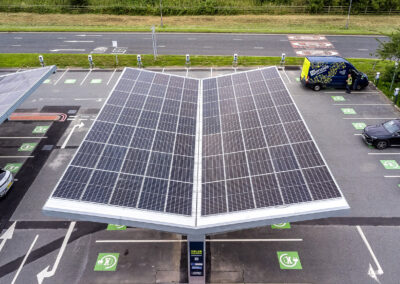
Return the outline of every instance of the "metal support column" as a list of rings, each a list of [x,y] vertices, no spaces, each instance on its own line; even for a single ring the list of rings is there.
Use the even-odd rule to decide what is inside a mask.
[[[206,250],[205,235],[187,235],[188,251],[188,274],[189,284],[205,284],[206,278]]]

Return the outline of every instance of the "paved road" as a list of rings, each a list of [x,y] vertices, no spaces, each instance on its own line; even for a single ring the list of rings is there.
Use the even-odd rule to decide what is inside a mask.
[[[158,54],[180,54],[207,55],[230,55],[234,54],[254,56],[280,56],[282,52],[289,56],[300,56],[314,54],[338,54],[344,57],[363,58],[369,58],[379,45],[376,38],[386,41],[387,37],[377,36],[313,36],[250,34],[215,34],[185,33],[162,33],[157,35]],[[118,46],[126,48],[126,53],[135,54],[153,54],[152,43],[152,37],[150,33],[0,33],[0,53],[103,53],[108,54],[113,52],[112,41],[118,41]]]

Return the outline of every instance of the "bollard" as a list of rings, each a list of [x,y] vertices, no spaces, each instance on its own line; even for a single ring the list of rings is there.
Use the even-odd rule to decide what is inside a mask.
[[[282,52],[280,65],[283,66],[285,65],[285,61],[286,55],[287,54],[283,53]]]
[[[394,95],[394,104],[397,105],[397,102],[400,88],[395,88]]]
[[[39,55],[39,61],[42,67],[45,67],[44,59],[42,55]]]
[[[233,56],[233,64],[232,62],[233,67],[235,67],[236,68],[238,64],[238,54],[235,53]]]
[[[142,61],[141,56],[139,53],[137,56],[137,64],[139,68],[142,68],[143,64],[142,66]]]
[[[90,69],[93,69],[94,63],[93,65],[93,60],[92,55],[88,55],[88,59],[90,67]]]
[[[186,54],[186,60],[185,64],[187,68],[190,67],[191,62],[190,61],[190,55],[188,54]]]
[[[377,72],[375,78],[375,85],[378,86],[380,77],[380,72]]]

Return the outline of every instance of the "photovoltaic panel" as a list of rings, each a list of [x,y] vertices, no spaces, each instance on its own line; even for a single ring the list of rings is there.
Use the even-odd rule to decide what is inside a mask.
[[[321,171],[325,164],[277,70],[273,68],[263,69],[203,80],[203,93],[202,174],[202,216],[233,212],[307,202],[315,200],[342,197],[328,171]],[[218,181],[218,190],[227,198],[210,198]],[[216,204],[216,200],[227,203],[223,206]]]
[[[74,217],[89,216],[86,220],[102,221],[105,217],[120,223],[185,233],[216,232],[265,224],[271,220],[287,222],[287,218],[300,219],[348,208],[347,204],[340,192],[296,106],[276,68],[267,68],[200,80],[142,70],[126,68],[55,189],[44,209],[49,212],[66,212]]]
[[[41,85],[42,82],[53,73],[57,72],[56,71],[56,66],[50,66],[36,69],[8,74],[0,76],[0,124],[9,117],[14,110]]]
[[[161,212],[188,215],[192,215],[192,201],[194,162],[194,156],[199,80],[128,68],[125,70],[77,152],[65,174],[53,193],[53,197],[77,200],[111,206],[119,206]]]

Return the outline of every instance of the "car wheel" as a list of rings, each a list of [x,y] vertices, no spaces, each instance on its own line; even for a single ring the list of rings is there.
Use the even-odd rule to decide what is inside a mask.
[[[316,91],[320,91],[321,89],[321,85],[317,84],[313,86],[313,90]]]
[[[362,88],[363,87],[359,84],[357,84],[356,89],[356,90],[360,91]]]
[[[388,142],[383,140],[381,141],[376,142],[376,143],[375,147],[380,150],[382,150],[388,147]]]

